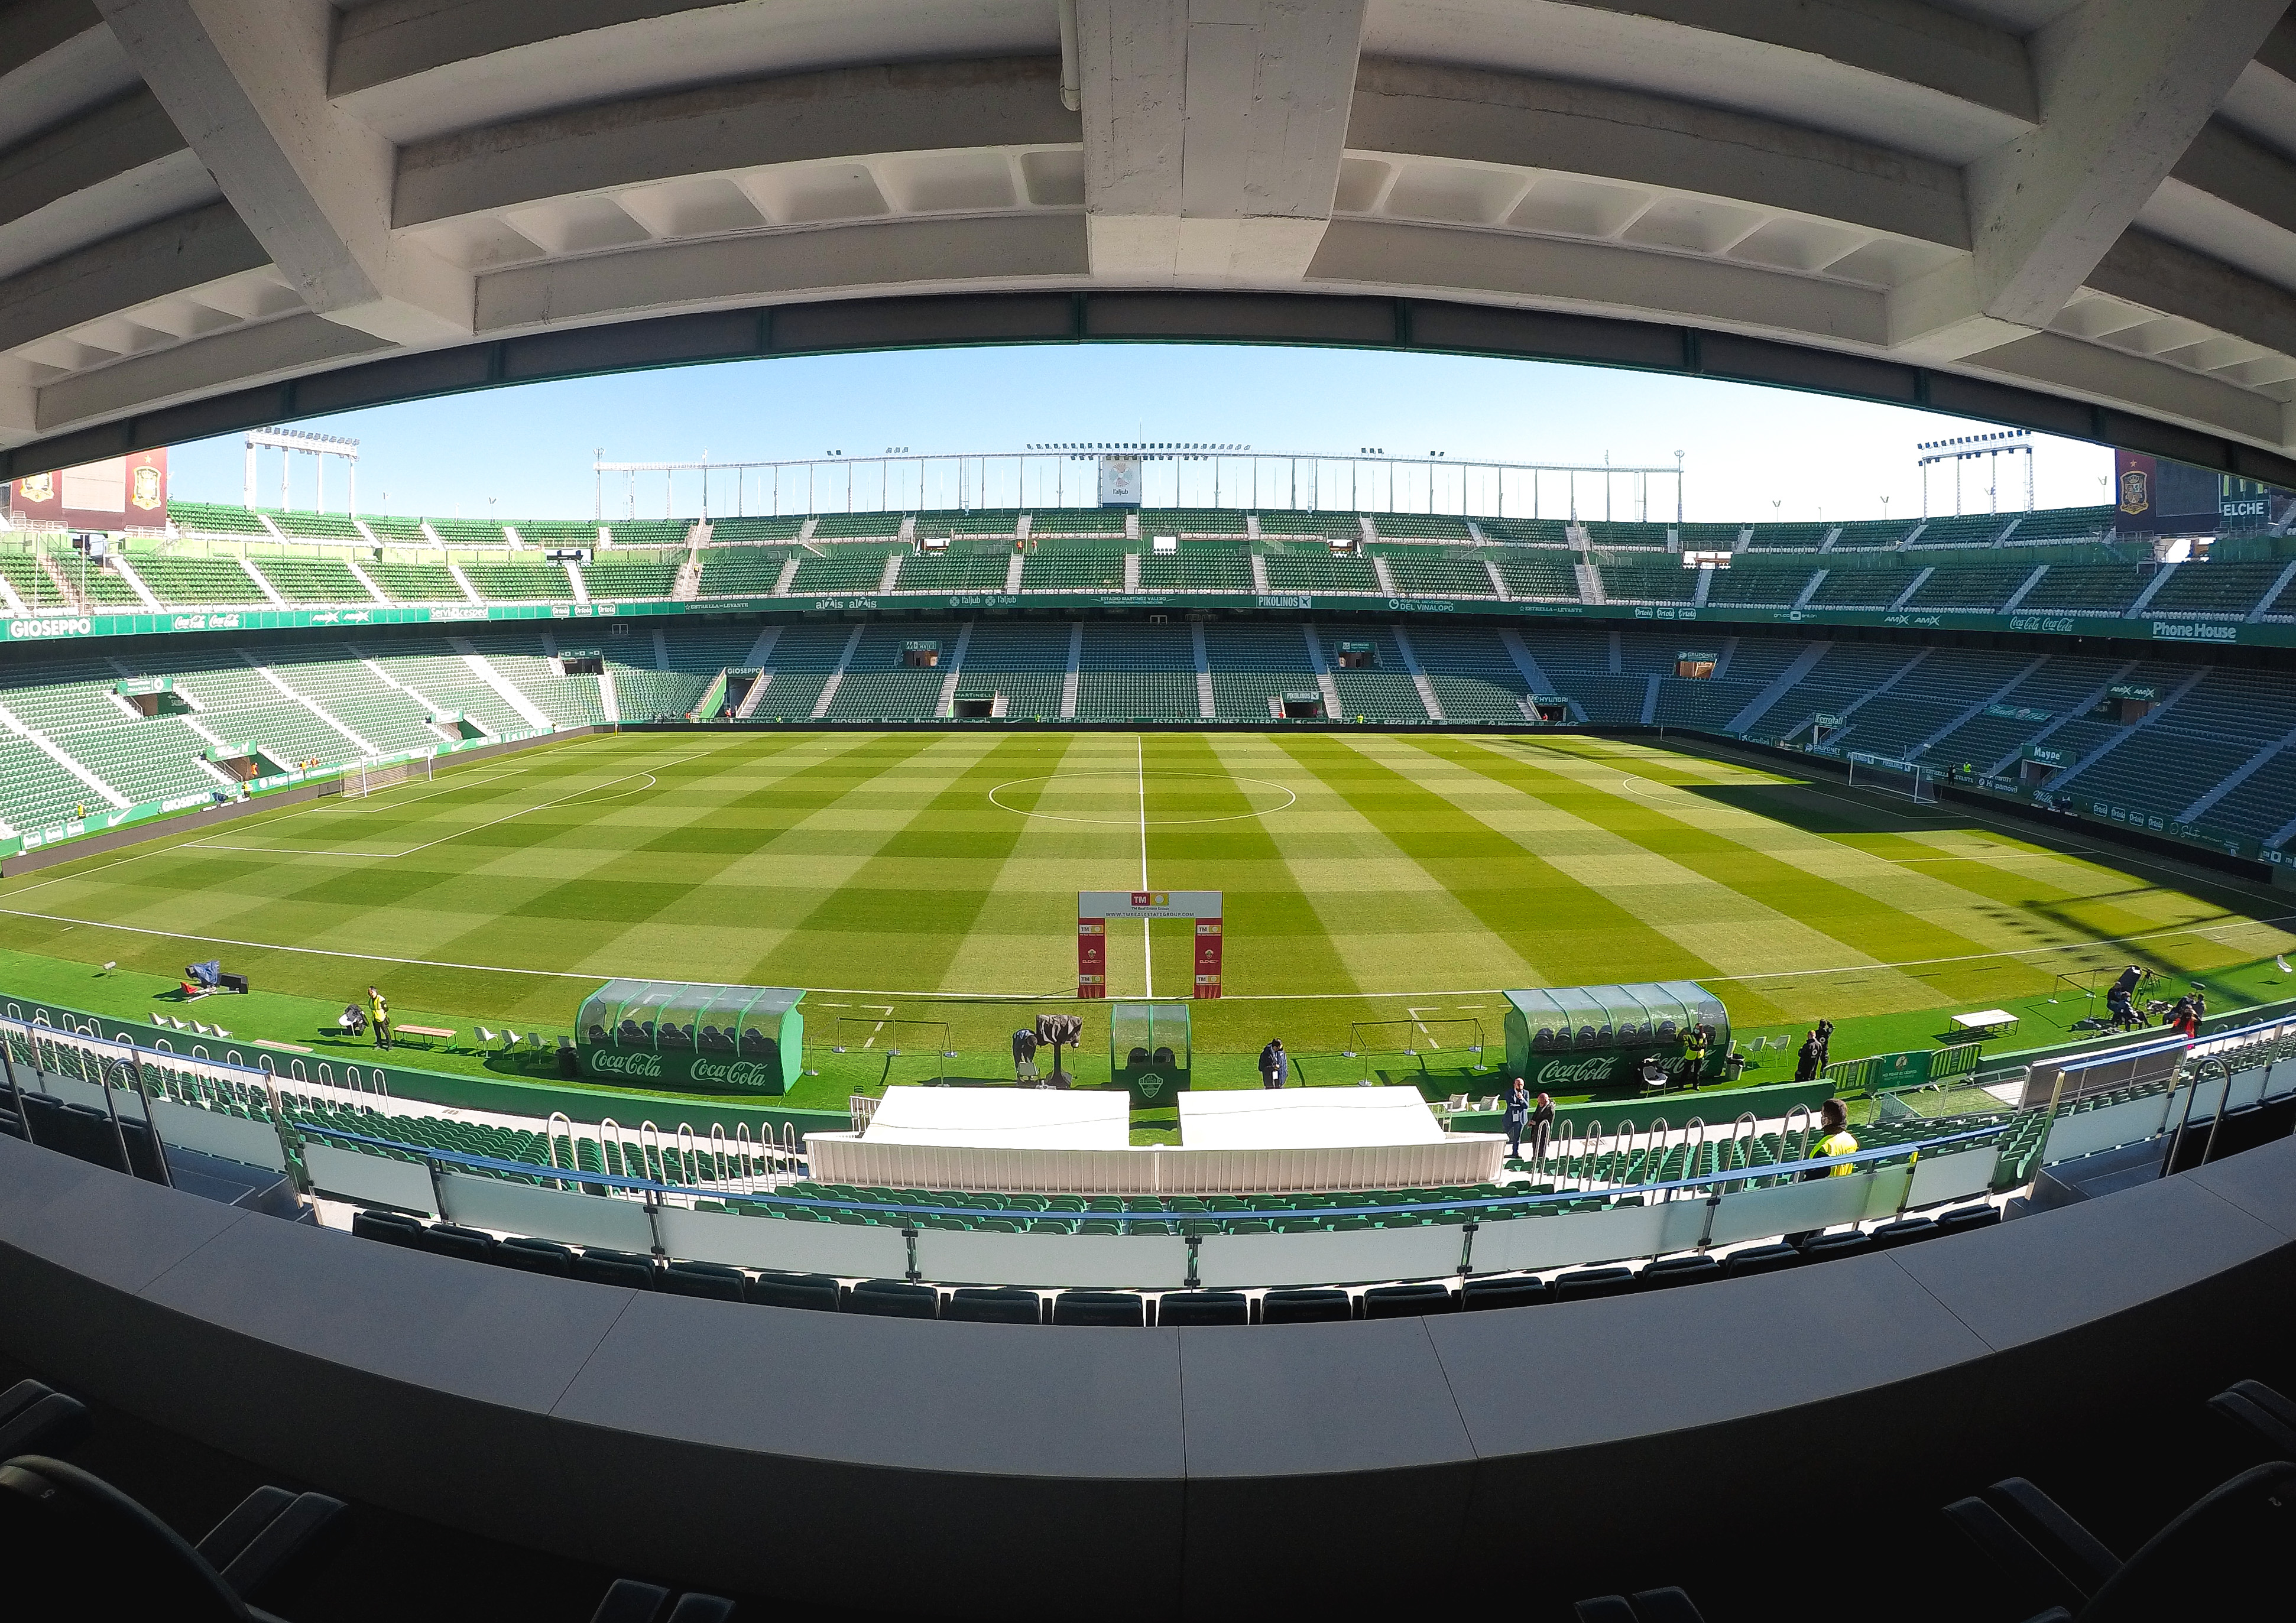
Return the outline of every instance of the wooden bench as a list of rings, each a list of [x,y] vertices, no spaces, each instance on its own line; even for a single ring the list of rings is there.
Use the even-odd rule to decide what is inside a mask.
[[[458,1035],[456,1030],[413,1025],[393,1025],[390,1029],[394,1041],[402,1037],[419,1037],[450,1041]]]

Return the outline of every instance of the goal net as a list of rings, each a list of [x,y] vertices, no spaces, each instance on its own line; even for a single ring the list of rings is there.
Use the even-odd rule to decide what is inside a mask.
[[[346,770],[340,781],[340,793],[346,798],[363,798],[411,781],[428,780],[432,776],[432,759],[428,756],[417,759],[388,764],[362,762]]]
[[[1850,784],[1904,796],[1919,804],[1937,805],[1935,769],[1907,760],[1853,751],[1847,757]]]

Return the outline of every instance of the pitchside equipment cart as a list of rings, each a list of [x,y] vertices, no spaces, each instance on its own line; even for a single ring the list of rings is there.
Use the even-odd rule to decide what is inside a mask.
[[[583,1002],[577,1023],[577,1049],[584,1075],[608,1080],[702,1090],[784,1094],[800,1075],[802,1059],[801,989],[619,980],[605,984]]]

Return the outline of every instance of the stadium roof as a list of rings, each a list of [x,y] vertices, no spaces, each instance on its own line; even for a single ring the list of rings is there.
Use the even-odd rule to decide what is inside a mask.
[[[1358,343],[1562,357],[1790,382],[2112,439],[2296,484],[2296,29],[2271,0],[18,0],[3,10],[13,65],[0,72],[0,448],[11,473],[284,418],[504,381],[723,357],[932,342],[1192,337]]]

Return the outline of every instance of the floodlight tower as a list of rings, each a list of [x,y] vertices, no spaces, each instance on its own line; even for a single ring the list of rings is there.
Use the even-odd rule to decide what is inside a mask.
[[[1987,457],[1991,510],[1998,512],[1998,459],[2005,455],[2022,459],[2025,480],[2025,512],[2034,511],[2033,441],[2030,430],[2009,430],[1917,444],[1917,464],[1922,475],[1923,520],[1930,518],[1929,470],[1936,463],[1951,463],[1955,477],[1955,515],[1962,512],[1961,477],[1964,464],[1974,458]]]

